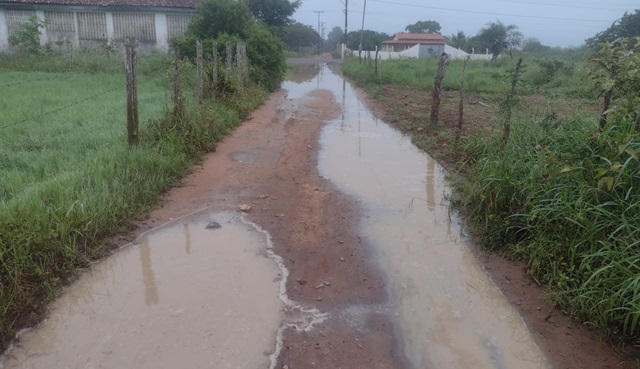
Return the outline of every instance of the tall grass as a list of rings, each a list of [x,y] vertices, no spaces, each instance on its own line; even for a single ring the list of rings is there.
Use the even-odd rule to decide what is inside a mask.
[[[523,83],[518,87],[517,93],[522,95],[537,94],[582,98],[594,98],[585,79],[586,69],[586,58],[577,59],[567,55],[561,54],[550,59],[546,59],[539,56],[529,56],[525,58],[525,67],[522,79]],[[438,62],[437,58],[415,59],[399,59],[380,61],[379,73],[376,75],[374,63],[368,60],[360,62],[355,58],[346,58],[343,63],[344,73],[361,85],[392,84],[431,90]],[[517,58],[512,59],[504,57],[495,62],[483,61],[470,61],[465,72],[465,90],[476,93],[485,94],[502,94],[509,89],[511,73],[517,62]],[[451,60],[448,65],[443,84],[444,90],[455,90],[459,89],[463,60]]]
[[[68,63],[55,61],[66,56],[52,55],[52,66],[42,62],[41,56],[27,57],[21,64],[17,56],[0,55],[0,83],[3,93],[0,102],[0,209],[0,348],[13,337],[15,330],[40,312],[45,303],[54,297],[61,285],[92,260],[105,254],[110,247],[104,242],[107,237],[127,230],[153,206],[161,193],[177,183],[197,160],[265,99],[265,91],[252,87],[237,90],[201,108],[191,105],[183,121],[175,122],[169,113],[168,57],[156,54],[141,58],[138,96],[142,123],[142,143],[136,148],[127,147],[125,124],[125,86],[121,56],[89,52],[78,54],[70,71]],[[194,70],[186,66],[184,84],[190,87]]]
[[[484,235],[483,242],[489,248],[508,248],[529,262],[531,273],[544,283],[560,306],[586,323],[599,327],[612,336],[639,340],[638,319],[640,315],[640,238],[640,169],[638,154],[640,148],[640,133],[635,131],[635,122],[630,119],[619,119],[600,133],[595,121],[575,116],[550,126],[519,121],[504,153],[500,152],[497,137],[487,139],[471,150],[481,153],[465,190],[465,202],[473,211],[472,217]]]

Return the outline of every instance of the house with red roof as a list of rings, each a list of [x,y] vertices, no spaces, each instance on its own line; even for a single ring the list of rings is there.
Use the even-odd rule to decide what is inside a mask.
[[[183,35],[191,18],[195,13],[198,0],[0,0],[0,51],[10,48],[10,40],[22,24],[28,22],[31,17],[38,17],[45,25],[40,37],[41,44],[66,44],[78,48],[86,47],[90,48],[113,43],[128,37],[136,38],[143,49],[154,49],[167,50],[169,39]]]
[[[419,44],[419,53],[418,57],[439,56],[444,52],[445,44],[445,40],[443,36],[439,34],[427,34],[405,33],[401,32],[395,34],[392,40],[382,42],[381,52],[401,52],[413,48]]]

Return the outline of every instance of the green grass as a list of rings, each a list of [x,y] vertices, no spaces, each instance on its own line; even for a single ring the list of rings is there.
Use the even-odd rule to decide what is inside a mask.
[[[30,317],[41,312],[44,305],[55,296],[61,285],[94,259],[103,256],[110,247],[104,242],[108,237],[128,230],[155,205],[160,194],[176,184],[207,151],[264,100],[265,91],[252,87],[234,90],[218,100],[197,108],[189,103],[187,115],[178,122],[169,113],[170,99],[168,57],[156,54],[141,57],[138,95],[142,138],[141,144],[131,149],[126,143],[125,108],[125,86],[121,56],[89,52],[78,54],[70,72],[65,55],[49,55],[52,64],[44,63],[41,56],[26,58],[21,64],[17,56],[0,55],[0,85],[3,91],[0,103],[0,215],[0,348],[13,337],[15,329],[30,321]],[[182,68],[185,76],[194,76],[194,67],[185,62]],[[186,91],[191,89],[193,78],[185,78],[183,85]]]
[[[590,98],[594,97],[585,78],[586,68],[586,59],[575,59],[568,55],[553,57],[549,60],[538,57],[525,57],[523,81],[518,87],[517,92],[522,95],[537,94],[543,94],[547,96],[558,96],[580,98]],[[381,61],[378,74],[376,76],[374,63],[370,61],[359,62],[356,58],[347,58],[343,63],[343,69],[345,73],[359,84],[364,86],[376,84],[390,84],[429,89],[433,87],[433,79],[437,69],[438,60],[434,58],[420,59],[401,59]],[[465,73],[465,91],[483,94],[504,94],[510,86],[511,75],[517,62],[517,56],[512,59],[503,56],[498,62],[494,63],[487,61],[469,61]],[[459,89],[461,72],[464,64],[464,60],[449,60],[443,84],[443,89],[454,90]]]

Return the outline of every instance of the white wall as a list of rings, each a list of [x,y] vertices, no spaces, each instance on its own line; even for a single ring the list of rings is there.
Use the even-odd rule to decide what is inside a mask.
[[[0,9],[0,52],[8,47],[8,27],[5,16],[5,13],[3,9]]]
[[[156,40],[156,47],[163,51],[168,51],[168,34],[167,19],[166,14],[155,13],[155,18]]]

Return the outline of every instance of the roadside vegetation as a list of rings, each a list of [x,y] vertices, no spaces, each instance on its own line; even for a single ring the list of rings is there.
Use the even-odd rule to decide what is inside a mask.
[[[126,114],[126,87],[123,55],[117,51],[117,45],[106,45],[100,50],[72,50],[66,45],[39,45],[41,25],[36,18],[27,23],[12,41],[13,52],[0,54],[0,87],[3,92],[0,101],[0,273],[0,352],[13,338],[17,329],[35,323],[41,317],[47,302],[51,301],[64,285],[95,260],[107,254],[113,247],[111,238],[131,230],[157,203],[162,193],[179,184],[182,177],[227,134],[264,101],[268,92],[279,86],[285,72],[284,53],[277,32],[299,3],[279,0],[283,5],[290,4],[284,17],[260,12],[265,19],[254,16],[249,9],[260,11],[260,1],[205,0],[195,22],[191,23],[186,38],[173,42],[185,48],[177,65],[180,78],[179,100],[175,98],[173,57],[159,52],[139,56],[138,73],[138,102],[140,118],[140,143],[131,147],[127,143]],[[213,89],[205,92],[206,100],[199,106],[194,91],[196,86],[195,41],[198,37],[209,45],[207,70],[212,70],[211,46],[214,41],[220,45],[219,54],[224,56],[226,41],[246,41],[250,79],[248,83],[224,74],[223,56],[219,60],[217,83]],[[212,86],[212,76],[207,72],[205,86]],[[226,22],[232,15],[238,17],[235,23]]]
[[[439,124],[430,126],[428,116],[437,60],[394,60],[381,62],[377,69],[373,61],[350,58],[344,61],[343,72],[382,103],[388,120],[412,135],[415,143],[435,156],[449,168],[462,174],[458,201],[475,227],[483,246],[488,249],[507,252],[527,262],[531,277],[545,287],[558,306],[582,322],[601,330],[606,338],[640,344],[640,194],[640,94],[640,38],[622,38],[600,45],[598,49],[557,50],[548,47],[512,52],[513,59],[505,55],[493,62],[470,61],[464,77],[466,95],[464,128],[461,140],[456,140],[460,79],[463,62],[454,60],[449,63],[443,83],[445,116]],[[520,56],[525,68],[518,74],[514,99],[506,100]],[[505,145],[503,131],[505,119],[510,120],[511,130]],[[507,104],[514,114],[507,118]],[[482,101],[484,108],[473,104]]]

